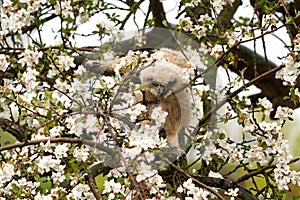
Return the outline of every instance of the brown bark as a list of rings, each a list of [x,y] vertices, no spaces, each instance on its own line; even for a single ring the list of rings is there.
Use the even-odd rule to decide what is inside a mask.
[[[241,45],[231,51],[238,57],[238,61],[236,66],[229,65],[229,69],[235,73],[240,74],[241,70],[246,69],[243,75],[246,79],[251,80],[258,75],[278,66],[274,63],[266,60],[263,56],[259,55],[254,56],[254,51],[244,46]],[[262,80],[255,83],[256,86],[262,90],[260,94],[252,96],[252,98],[254,101],[261,97],[267,97],[273,104],[275,108],[280,105],[285,106],[294,107],[298,107],[298,104],[294,105],[294,103],[288,99],[284,99],[284,97],[289,96],[290,87],[283,85],[281,80],[275,78],[275,73]],[[299,80],[297,83],[298,88],[300,85]],[[256,64],[256,68],[254,67]]]
[[[164,22],[168,23],[167,22],[164,10],[162,3],[158,0],[150,0],[150,8],[152,12],[154,19],[155,27],[166,27],[164,23]]]

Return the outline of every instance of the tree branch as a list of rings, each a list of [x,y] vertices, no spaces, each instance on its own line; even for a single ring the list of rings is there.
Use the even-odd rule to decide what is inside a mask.
[[[36,28],[37,28],[36,24],[32,24],[32,25],[25,27],[22,28],[22,33],[25,33],[30,32]],[[57,15],[55,14],[53,14],[45,18],[40,20],[39,23],[42,24],[43,24],[57,17]],[[4,36],[9,37],[15,35],[15,33],[10,33]]]
[[[209,187],[205,184],[192,176],[187,173],[182,169],[178,167],[174,164],[168,160],[167,159],[168,164],[175,170],[187,177],[192,179],[194,183],[195,182],[196,183],[216,196],[217,197],[222,200],[225,200],[219,193],[212,188]]]
[[[87,178],[89,186],[95,197],[98,200],[102,199],[101,193],[100,193],[98,189],[95,181],[95,177],[99,175],[100,174],[108,174],[111,169],[112,168],[110,168],[106,166],[102,163],[98,163],[96,164],[91,166],[88,171],[88,176]]]
[[[257,83],[258,82],[262,81],[268,77],[272,74],[274,74],[274,73],[282,68],[282,66],[278,66],[254,78],[244,85],[227,95],[227,97],[217,104],[215,108],[211,110],[200,120],[199,124],[201,125],[205,123],[211,116],[212,114],[216,112],[227,102],[246,88],[252,85]]]
[[[0,118],[0,126],[2,129],[2,130],[7,132],[14,136],[17,140],[22,142],[23,141],[27,141],[26,135],[24,133],[21,127],[15,123],[9,120],[4,118]]]
[[[251,80],[255,78],[255,74],[254,63],[256,63],[257,67],[256,69],[258,74],[262,74],[268,71],[270,66],[271,70],[272,69],[276,68],[276,64],[270,61],[266,62],[263,56],[257,54],[255,60],[253,57],[253,51],[244,46],[240,46],[232,50],[233,53],[238,56],[237,66],[230,64],[228,65],[230,70],[238,74],[244,69],[246,68],[243,75],[247,80]],[[284,99],[285,96],[289,96],[290,87],[283,85],[281,80],[275,78],[275,76],[269,76],[261,80],[255,82],[255,85],[263,91],[261,93],[252,97],[254,103],[259,97],[265,96],[272,102],[274,107],[276,107],[280,105],[284,106],[293,107],[299,107],[300,105],[298,104],[295,105],[294,102]],[[300,83],[298,80],[296,87],[300,87]]]
[[[163,6],[161,1],[157,0],[150,0],[150,8],[152,12],[154,19],[155,27],[161,27],[165,28],[166,27],[163,22],[167,22]]]
[[[214,178],[210,177],[194,176],[194,178],[209,186],[214,187],[220,188],[224,189],[237,188],[239,189],[238,196],[240,199],[247,200],[257,200],[259,199],[255,196],[249,191],[240,186],[234,182],[230,180],[226,179]]]
[[[121,30],[125,28],[124,27],[126,23],[129,19],[132,16],[130,15],[134,15],[139,8],[140,6],[144,1],[145,0],[143,0],[136,2],[131,2],[133,3],[129,5],[132,5],[130,6],[130,10],[129,12],[126,16],[122,21],[122,23],[120,27]]]
[[[49,141],[53,143],[60,143],[58,142],[71,143],[82,144],[82,140],[80,139],[72,138],[62,137],[60,138],[50,138],[35,140],[30,140],[27,142],[23,142],[9,145],[3,146],[5,147],[0,147],[0,152],[7,150],[13,149],[19,147],[21,148],[25,146],[34,145],[39,145],[41,143],[45,143]]]

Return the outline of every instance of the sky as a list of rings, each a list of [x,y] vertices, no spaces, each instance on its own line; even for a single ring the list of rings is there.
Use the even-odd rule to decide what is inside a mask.
[[[284,44],[273,35],[269,35],[265,36],[267,53],[268,58],[277,64],[279,64],[282,62],[277,58],[285,56],[289,52],[284,48]],[[43,39],[48,45],[52,44],[53,46],[53,41],[58,40],[54,38],[54,34],[52,32],[59,29],[60,21],[57,19],[46,24],[43,28],[44,35]],[[177,23],[179,20],[174,18],[177,16],[178,9],[177,8],[179,4],[177,0],[164,0],[163,3],[165,10],[167,14],[167,18],[170,23]],[[105,22],[109,23],[109,22],[104,15],[98,15],[91,18],[88,22],[84,24],[79,26],[78,31],[80,33],[89,33],[96,29],[95,24],[105,21]],[[234,17],[237,19],[240,16],[247,17],[251,18],[253,13],[253,9],[250,4],[249,0],[243,0],[243,5],[239,7]],[[94,46],[96,40],[97,42],[97,37],[85,37],[79,36],[75,39],[77,47],[86,46]],[[284,28],[276,32],[276,35],[289,44],[289,39]],[[125,27],[125,31],[137,30],[132,18],[130,19]],[[261,40],[256,40],[256,49],[259,54],[263,54],[263,48]],[[144,2],[141,6],[143,10],[146,10],[148,6],[148,2]],[[243,44],[246,46],[253,49],[253,42]],[[118,14],[125,17],[126,12],[118,11]],[[112,0],[112,2],[119,2],[116,0]],[[139,16],[143,16],[140,12]],[[255,34],[259,35],[260,33],[258,32]],[[140,19],[141,23],[144,21]]]

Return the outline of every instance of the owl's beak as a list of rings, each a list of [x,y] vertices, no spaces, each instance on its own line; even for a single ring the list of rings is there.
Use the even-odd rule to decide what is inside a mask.
[[[160,96],[163,96],[166,92],[167,91],[165,86],[160,84],[158,86],[158,91]]]
[[[159,86],[158,84],[158,91],[160,96],[162,97],[166,97],[170,95],[172,93],[170,89],[165,86],[160,84]]]

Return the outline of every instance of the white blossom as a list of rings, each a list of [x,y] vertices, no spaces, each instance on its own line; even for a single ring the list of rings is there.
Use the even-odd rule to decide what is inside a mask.
[[[84,184],[83,184],[79,183],[81,184],[76,185],[66,197],[67,197],[67,199],[81,200],[82,199],[89,199],[85,197],[88,197],[86,196],[92,197],[92,192],[91,194],[90,187],[88,185]]]
[[[46,143],[45,145],[42,141],[40,144],[41,151],[42,150],[45,152],[53,153],[51,152],[53,151],[51,145],[50,141],[49,139]]]
[[[65,174],[64,176],[62,172],[52,172],[52,174],[51,179],[54,181],[52,182],[57,184],[61,183],[66,180]]]
[[[195,186],[195,184],[193,183],[191,178],[188,179],[188,180],[184,182],[182,186],[188,190],[190,190],[194,188]]]
[[[116,183],[112,178],[111,180],[107,181],[104,182],[104,189],[102,193],[105,194],[113,192],[116,193],[122,192],[121,191],[122,188],[120,183]]]
[[[15,174],[15,169],[14,165],[7,163],[3,163],[1,167],[0,165],[0,186],[1,186],[12,179],[12,178]]]
[[[223,179],[223,177],[220,173],[216,172],[210,171],[208,175],[210,177],[214,178],[218,178]]]
[[[276,112],[275,116],[273,117],[281,120],[286,120],[291,119],[292,113],[293,115],[293,110],[291,108],[287,107],[278,106]]]
[[[294,3],[294,0],[283,0],[284,4],[287,4]]]
[[[80,150],[77,146],[74,150],[73,155],[76,159],[77,161],[81,161],[85,162],[88,158],[89,154],[90,154],[88,149],[86,148],[80,148]]]
[[[191,31],[190,30],[193,26],[193,22],[192,22],[190,17],[186,17],[182,19],[180,19],[179,24],[183,30],[183,31],[187,32]]]
[[[202,1],[196,0],[192,0],[188,3],[185,3],[185,6],[188,7],[193,7],[198,6],[198,4]]]
[[[67,146],[69,145],[65,143],[66,144],[61,144],[56,146],[55,149],[54,153],[57,158],[67,157],[68,156],[67,152],[69,149]]]
[[[283,85],[289,85],[294,86],[296,83],[297,77],[299,76],[300,72],[300,63],[295,61],[293,57],[294,56],[289,55],[284,59],[283,63],[284,67],[280,70],[276,72],[275,77],[275,78],[283,80]]]
[[[268,160],[264,152],[264,150],[263,148],[256,145],[254,145],[250,150],[246,152],[246,158],[244,162],[248,162],[250,166],[250,167],[254,167],[256,163],[261,163],[259,164],[264,165],[268,163]]]
[[[20,56],[21,56],[21,59],[17,62],[19,63],[23,66],[31,67],[35,64],[38,64],[39,60],[39,58],[41,58],[43,54],[42,52],[34,51],[27,49],[25,49],[24,52],[22,52]]]
[[[273,112],[273,107],[271,102],[265,97],[261,99],[260,97],[258,100],[258,105],[262,106],[265,110],[265,112],[268,116],[272,110]]]
[[[231,196],[230,199],[230,200],[234,200],[236,196],[237,197],[238,196],[239,188],[233,188],[235,189],[231,188],[229,189],[227,189],[229,190],[224,192],[225,194],[226,195]]]
[[[70,17],[68,16],[73,17],[72,13],[73,7],[71,6],[71,2],[73,1],[68,0],[64,0],[62,1],[58,1],[55,6],[56,14],[60,15],[60,14],[65,18]]]
[[[51,155],[49,156],[44,156],[36,160],[36,163],[38,167],[38,172],[42,174],[45,172],[49,172],[52,169],[58,166],[59,164],[60,166],[60,160],[54,159],[53,159]]]
[[[259,126],[260,128],[268,133],[273,133],[273,132],[275,133],[280,131],[280,128],[276,122],[269,122],[263,121],[259,123]]]
[[[65,128],[62,126],[55,126],[49,130],[50,136],[51,137],[55,137],[60,136],[62,132]]]
[[[150,165],[148,165],[144,162],[141,162],[140,164],[139,162],[138,173],[136,177],[137,182],[140,182],[149,178],[155,175],[157,172],[156,170],[152,170]]]
[[[226,50],[227,48],[227,46],[226,45],[222,45],[218,44],[214,46],[211,51],[211,56],[212,56],[216,59],[220,58]]]
[[[6,71],[7,67],[8,69],[9,63],[7,61],[6,56],[4,54],[0,54],[0,70],[5,71]]]
[[[203,189],[198,187],[193,183],[191,178],[188,179],[188,180],[183,183],[182,187],[186,189],[186,194],[189,196],[184,198],[186,199],[199,199],[208,200],[209,192]],[[188,197],[191,196],[193,197]]]
[[[156,125],[156,126],[160,126],[160,125],[165,123],[166,118],[168,114],[165,110],[164,112],[162,108],[163,107],[157,106],[152,110],[151,115],[151,119],[155,121]]]
[[[61,69],[69,70],[70,68],[74,68],[76,66],[74,62],[74,57],[67,56],[61,55],[59,56],[58,57],[58,63],[59,67],[63,68]]]
[[[83,65],[79,65],[78,68],[73,72],[77,75],[84,75],[82,74],[86,73],[86,69]]]
[[[16,33],[22,33],[21,31],[23,27],[28,26],[30,26],[32,21],[33,17],[30,12],[23,8],[16,10],[8,10],[7,12],[3,12],[1,9],[2,19],[2,25],[3,25],[2,29],[5,30]],[[7,8],[13,8],[13,6],[8,4],[6,4],[7,6]]]
[[[300,50],[300,34],[298,34],[294,37],[293,41],[294,47],[294,51],[299,52]]]
[[[228,6],[228,5],[232,6],[232,5],[234,1],[235,0],[211,0],[211,3],[213,7],[216,11],[218,13],[220,13],[224,6]]]

